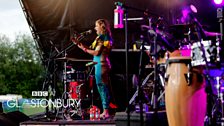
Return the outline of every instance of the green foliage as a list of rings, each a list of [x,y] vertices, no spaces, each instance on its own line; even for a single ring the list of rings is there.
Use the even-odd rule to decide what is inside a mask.
[[[31,95],[31,91],[33,91],[41,89],[42,85],[43,77],[44,70],[42,64],[41,66],[41,61],[37,51],[37,49],[33,40],[30,35],[22,34],[18,34],[14,42],[10,42],[8,38],[4,35],[0,35],[0,88],[0,95],[5,94],[20,94],[24,96],[25,97],[30,97]]]

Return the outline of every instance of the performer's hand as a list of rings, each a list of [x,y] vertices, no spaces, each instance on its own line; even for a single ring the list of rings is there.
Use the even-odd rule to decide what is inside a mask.
[[[79,48],[83,50],[85,48],[82,43],[78,43],[80,44],[77,44]]]
[[[71,40],[74,44],[79,45],[80,42],[75,38],[72,37]]]
[[[85,46],[81,43],[79,43],[78,46],[79,48],[83,50],[83,51],[87,53],[87,48],[85,48]]]

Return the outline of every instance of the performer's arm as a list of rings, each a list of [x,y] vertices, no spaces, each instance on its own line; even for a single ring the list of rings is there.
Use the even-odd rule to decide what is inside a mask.
[[[91,55],[96,56],[100,54],[102,52],[103,48],[103,43],[101,42],[99,42],[98,45],[97,45],[95,50],[90,49],[84,46],[84,45],[80,43],[80,44],[77,46],[85,52],[90,54]]]

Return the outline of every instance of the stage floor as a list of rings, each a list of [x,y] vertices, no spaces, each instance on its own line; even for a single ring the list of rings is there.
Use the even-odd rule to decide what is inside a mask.
[[[57,121],[46,122],[36,121],[28,121],[20,123],[20,126],[116,126],[115,121],[113,120],[101,120],[97,121],[83,120],[77,120],[69,121],[63,120],[59,120]]]
[[[20,126],[123,126],[127,125],[128,122],[127,117],[127,113],[125,112],[117,112],[114,117],[106,120],[97,120],[93,121],[89,120],[75,120],[69,121],[65,120],[49,121],[41,119],[39,120],[31,121],[27,121],[20,123]],[[154,112],[149,112],[143,113],[143,126],[168,126],[166,115],[166,112],[164,111],[159,111],[155,114]],[[130,126],[139,126],[141,125],[140,118],[140,113],[133,112],[131,113],[130,114]]]

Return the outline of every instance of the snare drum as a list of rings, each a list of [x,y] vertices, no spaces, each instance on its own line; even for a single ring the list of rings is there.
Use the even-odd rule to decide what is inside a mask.
[[[204,118],[206,113],[206,100],[205,85],[203,77],[200,75],[204,72],[198,68],[192,68],[191,65],[191,57],[172,57],[167,60],[167,66],[165,78],[166,78],[165,93],[166,109],[169,126],[203,126],[204,122]]]

